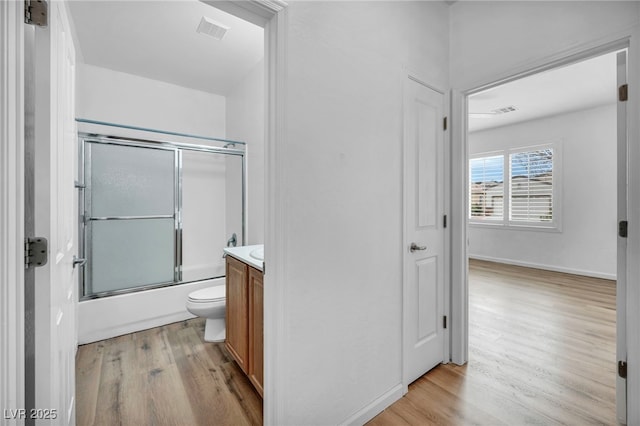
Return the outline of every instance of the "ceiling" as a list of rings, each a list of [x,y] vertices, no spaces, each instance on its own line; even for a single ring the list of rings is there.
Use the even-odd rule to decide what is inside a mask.
[[[469,132],[482,130],[589,108],[616,102],[616,52],[605,55],[510,82],[473,95],[469,97]],[[492,111],[514,105],[516,111],[496,114]]]
[[[74,29],[79,43],[81,57],[85,63],[225,96],[264,57],[263,29],[196,0],[164,1],[84,1],[69,1]],[[217,40],[209,36],[195,32],[203,16],[207,17],[230,28],[222,40]]]

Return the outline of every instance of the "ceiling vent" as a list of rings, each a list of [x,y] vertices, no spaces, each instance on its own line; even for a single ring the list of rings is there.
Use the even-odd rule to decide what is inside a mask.
[[[503,114],[516,111],[518,109],[514,106],[506,106],[508,107],[504,107],[492,110],[492,113],[499,115],[499,114]]]
[[[203,16],[198,26],[196,32],[204,34],[210,36],[218,40],[222,40],[230,28],[211,19]]]
[[[512,112],[517,111],[517,108],[512,105],[508,106],[491,110],[490,112],[469,112],[469,116],[472,118],[493,118],[497,116]]]

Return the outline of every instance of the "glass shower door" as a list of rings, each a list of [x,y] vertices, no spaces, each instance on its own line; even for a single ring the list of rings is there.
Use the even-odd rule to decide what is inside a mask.
[[[165,284],[179,281],[178,261],[179,251],[177,238],[178,222],[176,207],[179,155],[175,149],[158,149],[87,141],[85,148],[85,235],[89,261],[85,271],[85,297],[108,294],[132,288]]]

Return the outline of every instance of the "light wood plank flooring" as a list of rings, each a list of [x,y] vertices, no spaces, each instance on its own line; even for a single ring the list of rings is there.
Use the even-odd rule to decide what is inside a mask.
[[[371,421],[370,425],[551,425],[585,425],[596,424],[615,425],[615,282],[480,261],[470,261],[469,338],[469,362],[466,366],[441,365],[410,385],[408,394]]]
[[[262,401],[246,377],[228,354],[222,344],[207,343],[203,341],[204,329],[204,319],[198,318],[86,345],[79,347],[76,365],[77,425],[262,425]]]

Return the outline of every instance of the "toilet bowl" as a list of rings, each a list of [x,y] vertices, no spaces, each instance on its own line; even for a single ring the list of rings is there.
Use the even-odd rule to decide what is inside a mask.
[[[225,338],[226,289],[223,284],[218,286],[205,288],[193,292],[189,294],[186,304],[186,309],[193,314],[197,316],[206,318],[205,331],[204,340],[208,342],[223,342]]]

